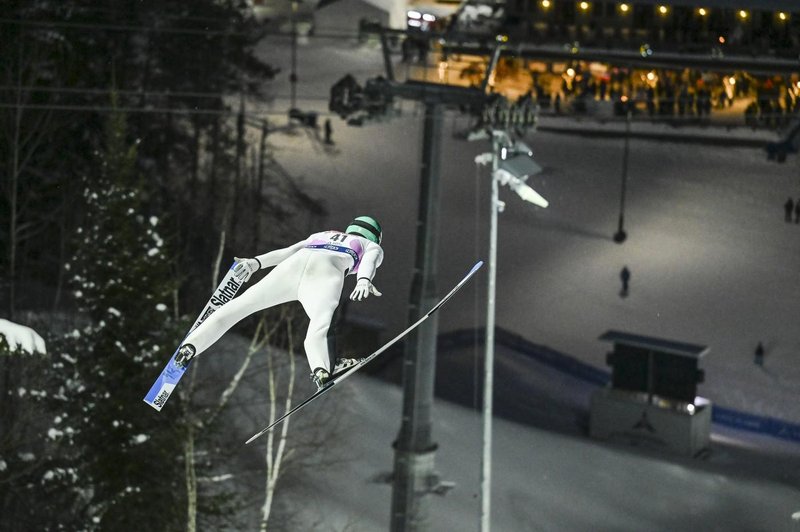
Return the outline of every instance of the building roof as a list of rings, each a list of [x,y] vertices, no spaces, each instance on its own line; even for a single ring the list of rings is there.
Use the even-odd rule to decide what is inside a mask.
[[[609,330],[599,337],[599,339],[619,344],[632,346],[660,352],[667,353],[694,358],[700,358],[708,352],[709,348],[706,346],[640,335],[612,330]]]
[[[646,4],[676,6],[683,6],[730,9],[765,10],[788,11],[786,12],[800,11],[800,3],[796,0],[631,0],[630,3],[637,4]]]

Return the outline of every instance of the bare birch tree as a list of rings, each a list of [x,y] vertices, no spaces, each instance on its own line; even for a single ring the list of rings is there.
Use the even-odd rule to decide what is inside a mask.
[[[270,431],[267,436],[265,497],[261,512],[260,530],[266,532],[274,498],[277,482],[280,476],[281,467],[287,451],[287,437],[291,420],[287,419],[281,426],[280,435],[276,438],[274,431]],[[292,330],[292,321],[287,321],[287,329],[289,346],[287,352],[289,366],[287,382],[287,388],[284,403],[284,411],[291,409],[294,389],[296,368],[295,359],[295,353]],[[268,359],[269,402],[268,406],[270,424],[276,419],[278,398],[275,367],[272,354]]]
[[[7,310],[9,317],[13,320],[16,310],[16,302],[18,262],[19,247],[24,241],[33,237],[37,228],[31,221],[25,219],[25,209],[27,202],[26,192],[31,193],[31,187],[24,188],[23,184],[37,153],[52,131],[50,127],[52,111],[26,111],[32,100],[32,94],[30,87],[36,80],[41,65],[36,53],[37,49],[34,45],[31,50],[23,49],[22,39],[17,41],[16,60],[5,61],[4,77],[6,87],[2,100],[8,101],[7,110],[0,119],[0,128],[4,132],[8,149],[6,164],[4,194],[9,209],[7,233],[8,237],[7,262],[8,287],[7,294]]]
[[[262,315],[249,342],[247,350],[237,369],[213,405],[202,410],[201,417],[190,415],[191,401],[196,384],[199,358],[193,362],[187,393],[188,400],[184,402],[189,421],[187,428],[184,447],[185,473],[185,483],[187,494],[187,532],[196,532],[198,519],[198,482],[196,452],[198,435],[213,426],[229,404],[252,362],[255,354],[263,350],[267,351],[267,362],[269,378],[270,415],[273,420],[276,414],[277,393],[276,388],[276,369],[273,359],[280,350],[273,348],[276,334],[284,329],[288,342],[288,350],[289,370],[286,401],[286,407],[290,409],[294,386],[295,358],[293,320],[293,311],[291,307],[281,306],[273,313]],[[270,452],[268,462],[268,483],[269,503],[264,502],[265,514],[263,521],[265,528],[272,502],[272,496],[286,448],[287,424],[284,429],[278,447],[278,451],[274,455]],[[212,269],[212,286],[216,286],[226,238],[223,229],[220,233],[219,247]],[[270,434],[270,450],[273,438]]]

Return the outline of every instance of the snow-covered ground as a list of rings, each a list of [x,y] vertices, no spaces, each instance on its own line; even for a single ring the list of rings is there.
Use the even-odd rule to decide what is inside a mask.
[[[768,532],[800,530],[800,523],[792,520],[792,514],[800,509],[800,495],[795,487],[754,473],[747,466],[747,456],[735,456],[736,450],[727,450],[709,462],[667,457],[625,447],[598,444],[585,438],[561,434],[496,419],[492,468],[492,531],[665,531],[688,530]],[[330,440],[329,446],[317,452],[338,458],[325,468],[306,470],[305,481],[277,487],[296,509],[296,519],[309,529],[364,532],[388,529],[392,487],[387,483],[393,464],[392,443],[398,431],[402,392],[400,388],[366,377],[356,376],[334,394],[311,406],[306,415],[322,414],[332,402],[345,403],[349,415],[342,419],[346,429]],[[456,487],[445,495],[431,495],[429,529],[471,531],[480,529],[480,492],[481,420],[479,412],[438,400],[435,407],[436,424],[433,436],[439,446],[434,461],[442,480],[454,482]],[[255,462],[263,444],[247,450]],[[798,472],[797,456],[784,464]]]
[[[492,531],[654,531],[701,530],[733,532],[798,532],[800,524],[791,517],[800,510],[800,452],[791,444],[765,452],[757,436],[744,443],[738,434],[715,433],[710,452],[701,459],[684,458],[646,449],[600,443],[585,436],[576,425],[593,387],[502,346],[497,353],[497,383],[503,383],[504,393],[496,403],[496,410],[533,423],[495,418],[492,470]],[[288,512],[292,523],[274,529],[364,532],[387,530],[391,505],[392,444],[399,430],[403,391],[398,386],[362,373],[357,375],[289,420],[290,477],[279,478],[275,512]],[[434,405],[435,468],[442,481],[455,484],[445,495],[431,495],[429,502],[429,530],[479,531],[482,422],[480,405],[461,406],[438,398]],[[264,494],[264,437],[246,447],[242,442],[265,424],[268,414],[264,353],[258,353],[234,397],[233,415],[224,415],[225,433],[236,438],[228,447],[231,457],[208,477],[237,492],[242,508],[237,514],[239,526],[231,529],[255,528]],[[247,346],[247,340],[231,333],[198,361],[199,390],[212,395],[235,372]],[[446,350],[442,357],[439,374],[448,366],[457,367],[460,380],[471,363],[468,350]],[[301,395],[312,391],[301,356],[296,384]]]
[[[797,161],[782,165],[767,162],[764,152],[751,148],[669,143],[635,138],[631,143],[626,219],[629,238],[622,246],[611,241],[617,223],[623,142],[619,137],[584,137],[542,132],[527,137],[545,171],[530,183],[552,203],[547,211],[523,204],[509,191],[502,191],[507,207],[500,220],[498,271],[498,326],[603,369],[609,346],[596,339],[610,328],[711,346],[702,364],[707,376],[699,391],[719,405],[798,422],[800,284],[798,280],[800,225],[784,223],[782,206],[787,196],[800,196]],[[502,349],[498,350],[499,372],[522,368],[514,390],[497,386],[495,403],[500,410],[527,394],[526,416],[535,426],[502,419],[495,420],[492,530],[619,531],[661,530],[798,531],[800,445],[714,426],[712,452],[706,460],[688,459],[595,442],[575,430],[591,388],[544,365],[524,362]],[[331,209],[327,228],[341,228],[356,214],[378,215],[384,225],[386,260],[375,281],[385,296],[349,306],[351,311],[384,321],[387,337],[404,328],[414,254],[421,146],[421,111],[414,103],[402,102],[402,116],[354,129],[332,116],[335,146],[324,146],[309,134],[269,136],[276,158]],[[315,453],[327,461],[326,467],[307,470],[306,477],[279,484],[281,504],[290,504],[305,529],[368,531],[388,529],[391,492],[392,444],[400,425],[401,389],[361,374],[291,422],[297,426],[328,417],[340,421],[340,432]],[[456,137],[467,124],[464,118],[447,114],[443,133],[438,284],[442,293],[478,258],[486,258],[488,230],[488,177],[473,165],[475,155],[488,149],[485,142],[469,143]],[[437,469],[456,489],[431,501],[430,530],[475,530],[479,529],[481,419],[478,411],[437,399],[434,414]],[[348,72],[361,81],[382,72],[381,57],[372,43],[310,38],[298,51],[298,108],[326,113],[329,86]],[[440,332],[485,325],[486,274],[469,286],[439,316]],[[269,87],[278,97],[268,111],[287,111],[289,59],[286,39],[265,40],[260,52],[285,73]],[[244,441],[267,418],[260,401],[267,392],[258,386],[241,397],[255,416],[231,419]],[[263,441],[241,452],[253,472],[263,466]],[[632,270],[631,295],[620,299],[618,274],[624,264]],[[752,364],[756,342],[763,341],[767,351],[764,369]],[[249,479],[255,516],[262,482],[256,473]],[[481,380],[479,364],[474,364],[473,382]],[[439,382],[449,376],[440,364]]]
[[[29,327],[12,322],[4,319],[0,319],[0,336],[2,336],[9,347],[13,350],[20,350],[28,354],[41,353],[46,353],[46,345],[44,339],[34,330]]]
[[[629,238],[622,246],[612,241],[619,212],[623,143],[621,138],[586,137],[540,132],[526,137],[544,171],[530,183],[551,202],[546,211],[521,202],[511,191],[501,191],[508,208],[500,216],[497,324],[529,339],[603,368],[608,346],[596,339],[606,330],[614,329],[708,345],[711,350],[702,363],[707,376],[699,391],[721,405],[796,422],[800,420],[797,404],[800,374],[800,296],[798,239],[800,226],[783,222],[782,206],[788,196],[800,197],[797,160],[781,165],[768,162],[762,149],[635,139],[631,141],[625,223]],[[350,309],[384,319],[388,333],[404,328],[414,252],[421,151],[421,110],[414,102],[401,102],[402,115],[355,129],[333,116],[335,147],[324,147],[307,136],[270,136],[277,159],[330,207],[329,227],[341,227],[356,214],[372,213],[384,224],[386,259],[375,281],[385,295]],[[487,256],[489,183],[486,171],[476,169],[473,157],[489,148],[487,141],[468,142],[457,137],[468,121],[454,113],[446,114],[443,130],[438,283],[443,292],[477,259]],[[381,56],[373,44],[313,39],[298,51],[299,107],[325,112],[329,86],[347,72],[361,81],[382,72]],[[440,331],[485,324],[485,275],[440,316]],[[286,68],[287,54],[278,53],[284,40],[264,44],[264,57]],[[625,264],[632,272],[630,297],[619,298],[619,272]],[[765,342],[766,362],[763,369],[753,365],[753,350],[759,341]],[[275,94],[288,94],[288,85],[282,78],[273,83]],[[287,101],[278,98],[272,109],[286,108]]]

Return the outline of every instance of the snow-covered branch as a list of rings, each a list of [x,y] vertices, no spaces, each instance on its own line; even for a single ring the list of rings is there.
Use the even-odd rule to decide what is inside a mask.
[[[44,339],[34,330],[28,327],[14,323],[4,319],[0,319],[0,335],[4,336],[11,350],[19,349],[26,353],[31,354],[37,353],[46,354],[46,347]]]

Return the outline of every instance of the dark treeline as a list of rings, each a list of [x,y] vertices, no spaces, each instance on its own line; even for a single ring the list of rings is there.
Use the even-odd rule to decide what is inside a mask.
[[[0,316],[33,326],[47,337],[47,356],[28,356],[0,341],[0,529],[9,530],[194,530],[201,522],[213,528],[236,508],[229,493],[198,491],[194,457],[199,424],[185,404],[192,398],[176,397],[169,417],[143,415],[141,398],[191,321],[209,296],[218,271],[228,267],[234,255],[248,256],[297,239],[317,224],[324,211],[318,203],[301,192],[268,152],[269,122],[246,113],[248,102],[267,99],[266,85],[277,72],[253,53],[263,31],[250,19],[243,2],[212,0],[0,1],[0,273]]]
[[[111,89],[117,89],[118,107],[127,115],[129,140],[137,145],[137,165],[146,211],[162,218],[162,230],[172,247],[183,278],[181,295],[209,292],[209,263],[216,254],[221,230],[227,230],[225,254],[250,252],[274,239],[264,228],[285,229],[307,225],[295,219],[297,202],[307,200],[293,192],[263,146],[263,137],[271,127],[265,119],[250,117],[243,102],[266,97],[264,86],[277,72],[254,55],[253,46],[263,34],[236,2],[135,0],[47,2],[0,2],[0,55],[3,59],[0,74],[0,163],[3,167],[2,230],[3,311],[12,318],[21,310],[67,306],[64,266],[70,254],[70,235],[82,221],[79,178],[97,171],[97,153],[104,145],[104,124],[111,107]],[[267,223],[251,209],[257,209],[276,218]]]

